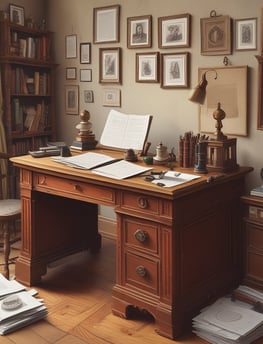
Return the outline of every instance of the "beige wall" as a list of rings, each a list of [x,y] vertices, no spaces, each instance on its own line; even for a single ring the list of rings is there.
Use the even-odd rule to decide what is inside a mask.
[[[258,68],[255,55],[259,53],[261,33],[260,35],[262,0],[249,1],[245,0],[223,0],[219,2],[214,0],[162,0],[135,0],[131,1],[125,0],[112,1],[104,0],[53,0],[39,1],[22,0],[14,2],[25,6],[26,15],[33,13],[37,18],[42,18],[43,5],[47,7],[48,28],[55,32],[54,39],[55,58],[59,66],[57,70],[57,111],[59,139],[64,140],[70,145],[77,133],[75,127],[79,120],[78,116],[66,115],[64,107],[64,88],[66,84],[77,84],[80,88],[80,111],[86,108],[90,111],[94,134],[99,138],[110,108],[102,106],[102,91],[106,87],[98,83],[99,65],[99,47],[121,47],[123,54],[123,84],[110,86],[121,89],[122,105],[119,110],[128,113],[151,113],[154,117],[149,139],[152,143],[151,151],[155,151],[156,146],[161,140],[170,150],[173,146],[177,152],[178,137],[186,131],[198,132],[198,106],[188,101],[189,91],[197,84],[198,67],[206,67],[223,66],[223,56],[200,56],[200,18],[209,17],[210,10],[216,10],[217,14],[230,15],[233,19],[258,17],[258,51],[238,52],[233,49],[233,54],[228,56],[232,65],[248,65],[249,69],[248,88],[248,137],[238,137],[237,151],[239,164],[253,166],[255,170],[248,178],[248,188],[261,183],[259,172],[263,164],[262,150],[263,132],[256,129],[257,113],[257,72]],[[135,82],[135,53],[144,51],[176,52],[188,51],[190,55],[190,89],[162,90],[159,84],[144,84]],[[79,59],[65,59],[65,36],[71,34],[77,34],[78,46],[82,42],[92,42],[93,8],[119,3],[121,7],[120,34],[120,44],[102,44],[92,45],[92,63],[88,65],[80,65]],[[158,42],[157,21],[158,17],[189,12],[192,16],[191,47],[187,49],[158,50]],[[153,47],[146,49],[127,49],[126,37],[127,27],[127,17],[151,14],[153,19]],[[79,82],[79,68],[91,68],[93,81],[89,83]],[[71,82],[65,80],[65,67],[77,67],[78,75],[77,81]],[[90,89],[94,91],[95,102],[91,104],[84,104],[83,89]],[[2,0],[0,7],[5,8],[9,2]]]

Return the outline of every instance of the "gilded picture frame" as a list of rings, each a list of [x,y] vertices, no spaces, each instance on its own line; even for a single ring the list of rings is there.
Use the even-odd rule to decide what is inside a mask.
[[[227,15],[223,16],[215,16],[217,15],[206,18],[200,18],[201,40],[201,55],[228,55],[232,53],[232,42],[231,38],[232,32],[231,18]]]
[[[131,17],[127,18],[127,46],[129,49],[136,48],[147,48],[152,46],[152,16],[150,15],[145,15],[147,16],[143,16]]]
[[[161,54],[161,80],[160,84],[161,88],[167,89],[172,88],[189,88],[189,74],[188,70],[189,52],[184,52],[182,53],[167,53]]]
[[[112,83],[121,84],[122,80],[121,61],[121,48],[100,48],[99,51],[99,82],[102,83]]]
[[[175,15],[171,16],[159,17],[158,20],[158,45],[160,49],[165,48],[175,48],[190,47],[190,25],[191,15],[187,13],[185,14]]]
[[[159,82],[159,52],[150,52],[148,53],[136,53],[136,82],[153,83],[155,83]]]
[[[104,43],[113,43],[119,42],[120,38],[120,5],[111,5],[113,6],[108,6],[96,8],[93,9],[93,44]]]

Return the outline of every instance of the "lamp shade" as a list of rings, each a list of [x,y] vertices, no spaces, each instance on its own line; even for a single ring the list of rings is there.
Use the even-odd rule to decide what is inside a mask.
[[[191,101],[202,105],[204,103],[206,95],[206,88],[208,84],[206,77],[206,74],[209,70],[202,74],[202,78],[200,82],[194,90],[189,99]],[[217,74],[216,71],[212,70],[216,73],[215,79],[217,78]]]

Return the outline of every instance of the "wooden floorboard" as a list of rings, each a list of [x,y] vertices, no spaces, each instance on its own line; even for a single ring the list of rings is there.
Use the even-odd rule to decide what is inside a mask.
[[[46,319],[5,336],[0,336],[0,344],[29,344],[33,343],[44,344],[50,343],[63,344],[152,344],[203,344],[208,343],[190,333],[175,341],[162,337],[155,332],[155,322],[145,317],[128,320],[113,315],[111,311],[111,292],[115,279],[115,240],[103,238],[102,251],[97,255],[92,255],[88,252],[82,252],[55,263],[48,267],[48,272],[42,279],[42,283],[34,288],[39,291],[39,297],[43,298],[49,313]],[[11,276],[14,276],[14,264],[10,264]],[[13,247],[11,255],[17,255],[17,251]],[[263,340],[258,340],[256,344],[263,344]]]

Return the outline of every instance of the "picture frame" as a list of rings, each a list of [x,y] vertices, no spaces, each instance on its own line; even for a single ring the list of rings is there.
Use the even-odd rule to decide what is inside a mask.
[[[70,114],[77,115],[79,114],[79,86],[77,85],[66,85],[65,88],[65,110],[66,114]]]
[[[159,52],[151,52],[147,53],[136,53],[136,82],[153,83],[159,82]]]
[[[184,14],[176,15],[161,17],[158,18],[158,45],[160,49],[165,48],[175,48],[190,47],[190,25],[191,15],[187,13]]]
[[[206,78],[208,82],[206,90],[206,96],[204,104],[200,106],[199,113],[199,131],[205,133],[214,133],[216,130],[215,126],[216,122],[213,117],[213,113],[217,108],[217,104],[220,103],[222,108],[225,112],[226,116],[222,122],[223,126],[222,130],[225,135],[242,136],[247,136],[247,90],[248,66],[244,65],[245,66],[226,66],[210,68],[199,68],[198,73],[198,80],[201,80],[203,74],[206,73]],[[215,80],[215,71],[217,73],[217,77]],[[210,69],[213,73],[209,73]]]
[[[232,43],[231,39],[232,33],[231,27],[232,27],[231,23],[231,19],[229,15],[221,16],[217,16],[215,15],[208,18],[200,18],[201,38],[201,55],[228,55],[232,53]]]
[[[111,5],[113,6],[108,6],[96,8],[93,9],[93,44],[104,43],[113,43],[119,42],[120,38],[120,33],[119,35],[120,27],[120,5]]]
[[[83,64],[90,64],[91,62],[91,43],[87,42],[85,43],[80,43],[80,63]]]
[[[257,18],[248,18],[246,19],[239,19],[235,20],[235,49],[240,51],[245,50],[256,50],[257,48]]]
[[[84,90],[84,102],[87,103],[93,103],[94,101],[94,95],[92,90]]]
[[[116,107],[120,107],[121,105],[121,93],[120,89],[111,88],[109,89],[104,89],[103,92],[103,106]]]
[[[127,20],[127,46],[129,49],[136,48],[147,48],[152,46],[152,16],[150,15],[144,15],[146,16],[128,17]]]
[[[121,84],[122,79],[121,62],[121,48],[100,48],[99,51],[99,82],[102,83],[114,83]]]
[[[71,34],[73,35],[66,35],[65,38],[65,57],[68,59],[73,58],[77,58],[77,35],[75,34]]]
[[[25,22],[25,14],[24,7],[13,4],[9,4],[9,11],[10,21],[18,25],[20,25],[24,26]]]
[[[160,86],[165,89],[174,88],[189,88],[189,74],[188,70],[189,58],[189,52],[183,52],[181,53],[167,53],[161,54],[161,82]]]
[[[80,81],[83,82],[91,82],[92,80],[92,69],[80,69]]]
[[[77,70],[76,67],[66,67],[66,80],[76,80],[76,73],[77,75],[76,70]]]

